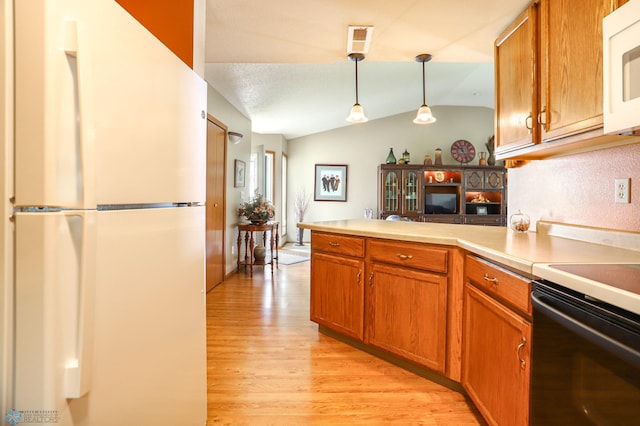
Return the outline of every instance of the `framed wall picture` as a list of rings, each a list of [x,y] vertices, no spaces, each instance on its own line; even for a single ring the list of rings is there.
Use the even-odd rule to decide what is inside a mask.
[[[315,169],[314,201],[339,201],[346,202],[347,198],[347,177],[348,165],[316,164]]]
[[[240,160],[236,159],[234,163],[234,187],[245,187],[245,162]]]

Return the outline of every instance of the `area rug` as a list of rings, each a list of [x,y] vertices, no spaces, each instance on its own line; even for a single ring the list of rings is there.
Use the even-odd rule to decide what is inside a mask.
[[[290,265],[307,261],[311,258],[304,252],[293,253],[289,251],[279,250],[278,257],[278,263],[282,265]]]

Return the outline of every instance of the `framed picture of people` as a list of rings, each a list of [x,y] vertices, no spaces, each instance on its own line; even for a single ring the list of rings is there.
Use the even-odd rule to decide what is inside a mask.
[[[340,201],[345,202],[347,199],[347,177],[348,165],[322,164],[315,164],[315,170],[314,201]]]

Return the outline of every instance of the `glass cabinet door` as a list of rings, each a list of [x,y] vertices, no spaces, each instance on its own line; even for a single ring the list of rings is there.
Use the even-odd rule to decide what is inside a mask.
[[[399,179],[398,172],[394,171],[387,171],[384,177],[384,212],[397,212],[399,209]]]
[[[420,196],[420,173],[417,171],[405,171],[403,182],[404,198],[403,213],[421,213]]]

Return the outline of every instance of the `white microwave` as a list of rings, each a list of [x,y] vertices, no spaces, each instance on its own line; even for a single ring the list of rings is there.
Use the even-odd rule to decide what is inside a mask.
[[[604,134],[627,134],[631,132],[640,130],[640,0],[631,0],[603,19],[603,96]]]

